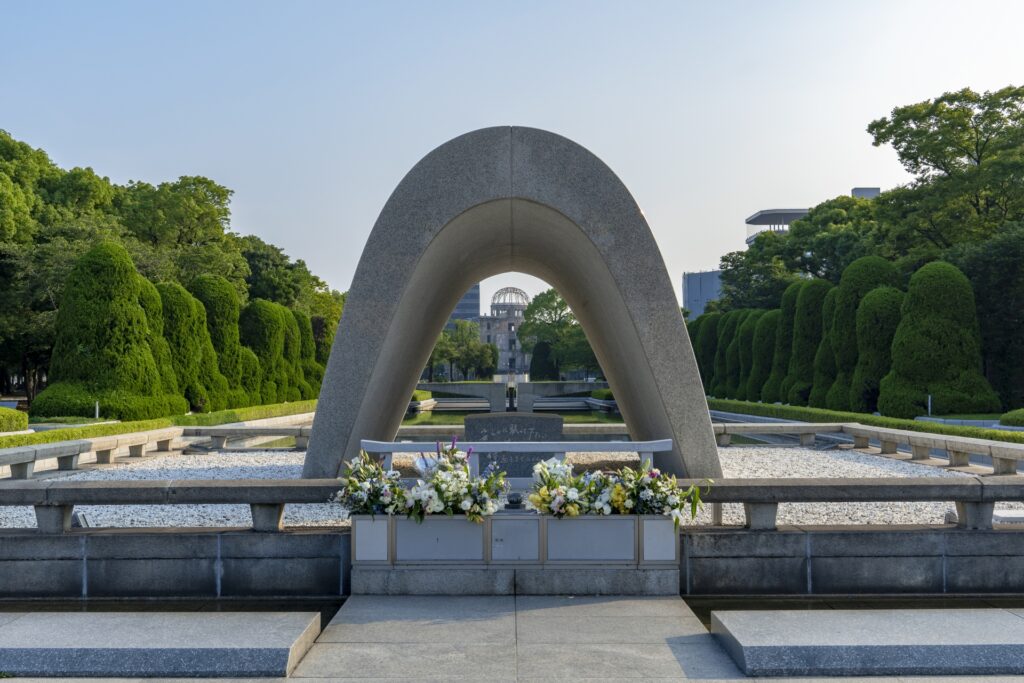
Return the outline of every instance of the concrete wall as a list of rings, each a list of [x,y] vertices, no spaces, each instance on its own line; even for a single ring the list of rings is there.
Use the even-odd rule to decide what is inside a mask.
[[[280,533],[216,530],[133,530],[81,531],[63,535],[42,535],[33,530],[0,532],[0,598],[197,597],[335,596],[349,593],[350,558],[349,530],[293,530]]]
[[[703,530],[684,532],[681,567],[681,594],[754,594],[999,593],[1024,593],[1024,530],[967,531],[949,527],[919,527],[877,526],[873,527],[826,527],[782,528],[778,531],[749,531],[738,529]]]

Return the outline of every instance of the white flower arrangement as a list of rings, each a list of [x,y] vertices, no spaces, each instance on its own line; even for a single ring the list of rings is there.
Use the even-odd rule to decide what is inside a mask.
[[[535,464],[533,471],[534,482],[527,498],[527,507],[543,514],[550,514],[556,517],[573,517],[583,514],[605,515],[618,514],[664,515],[672,519],[677,528],[688,517],[693,520],[702,505],[700,486],[694,484],[682,490],[674,476],[661,473],[646,461],[640,470],[625,467],[613,473],[591,472],[577,476],[573,474],[571,466],[555,458]],[[709,486],[714,482],[705,479],[704,486]]]
[[[457,440],[453,439],[451,445],[443,448],[438,442],[437,454],[429,459],[422,455],[416,462],[422,476],[408,492],[405,499],[405,512],[411,520],[422,521],[426,515],[439,514],[463,514],[472,522],[482,523],[484,517],[492,515],[498,510],[498,499],[506,489],[505,473],[489,467],[482,477],[471,477],[469,467],[469,456],[472,450],[462,453],[457,450]]]

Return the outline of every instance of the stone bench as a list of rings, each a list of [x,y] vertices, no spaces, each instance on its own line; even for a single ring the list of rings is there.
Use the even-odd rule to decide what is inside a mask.
[[[731,435],[758,434],[771,434],[794,435],[799,437],[800,445],[806,447],[814,444],[816,434],[823,433],[842,433],[845,429],[846,425],[842,423],[715,423],[714,428],[717,444],[722,447],[731,445]]]
[[[308,448],[308,440],[312,428],[308,426],[283,425],[279,426],[256,426],[239,425],[235,426],[195,427],[184,428],[184,436],[210,437],[212,441],[212,447],[219,450],[226,449],[228,440],[233,439],[259,437],[294,437],[296,442],[296,449],[301,450]]]

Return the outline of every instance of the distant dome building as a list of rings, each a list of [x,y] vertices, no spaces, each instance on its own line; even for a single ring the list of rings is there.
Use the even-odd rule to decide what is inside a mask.
[[[488,344],[495,344],[498,350],[497,374],[522,374],[529,371],[530,356],[524,352],[518,338],[518,330],[523,320],[525,311],[530,302],[530,298],[523,290],[513,287],[506,287],[497,291],[492,298],[490,315],[480,317],[480,329],[481,341]]]

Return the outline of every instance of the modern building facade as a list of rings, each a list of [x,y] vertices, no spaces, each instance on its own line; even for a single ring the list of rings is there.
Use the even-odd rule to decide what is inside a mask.
[[[465,320],[471,322],[479,322],[481,317],[480,304],[480,283],[476,283],[464,294],[457,304],[450,317],[446,325],[446,329],[454,329],[456,320]]]
[[[490,315],[479,317],[481,342],[488,344],[495,344],[498,350],[497,374],[507,374],[514,375],[529,372],[530,355],[524,352],[518,338],[518,330],[523,321],[525,311],[530,301],[529,297],[523,290],[513,287],[506,287],[497,291],[492,298]]]
[[[684,273],[682,280],[682,294],[683,305],[690,313],[690,320],[704,313],[708,302],[720,298],[721,292],[721,270],[716,270],[709,271]]]

